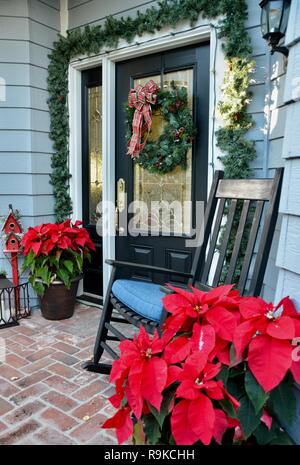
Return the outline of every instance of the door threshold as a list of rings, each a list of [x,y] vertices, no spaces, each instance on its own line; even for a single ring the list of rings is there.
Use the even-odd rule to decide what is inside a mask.
[[[81,295],[76,297],[76,300],[79,302],[89,306],[102,307],[103,305],[103,299],[102,297],[87,295],[89,294],[81,294]]]

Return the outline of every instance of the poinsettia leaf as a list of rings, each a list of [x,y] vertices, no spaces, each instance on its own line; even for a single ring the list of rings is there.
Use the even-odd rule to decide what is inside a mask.
[[[161,429],[162,427],[166,417],[169,413],[169,408],[170,404],[174,398],[174,391],[169,391],[165,390],[164,392],[163,399],[160,410],[159,411],[153,407],[149,402],[148,406],[152,414],[155,418]]]
[[[254,377],[250,371],[247,371],[246,375],[245,376],[245,388],[248,396],[251,401],[254,408],[256,415],[260,411],[267,401],[269,397],[269,394],[264,391],[260,385],[259,385]]]
[[[267,410],[264,409],[263,412],[263,414],[261,418],[261,422],[265,424],[269,430],[271,430],[273,422],[273,417],[269,414]]]
[[[166,385],[167,379],[167,364],[164,360],[157,357],[153,357],[144,364],[142,373],[141,388],[141,392],[144,399],[145,399],[159,411],[161,405],[162,399],[162,392]]]
[[[160,426],[153,415],[145,415],[143,419],[144,421],[144,432],[147,440],[147,444],[152,445],[154,445],[158,443],[160,438],[161,438],[161,433]]]
[[[240,406],[237,412],[237,415],[241,425],[245,439],[247,439],[256,429],[260,423],[260,419],[262,415],[262,411],[256,414],[253,406],[248,396],[243,396],[240,400]]]
[[[208,445],[211,441],[213,434],[213,429],[215,421],[215,414],[212,402],[208,397],[200,393],[199,394],[198,398],[190,402],[188,410],[189,422],[191,427],[194,432],[204,445]]]
[[[202,325],[195,323],[193,327],[193,332],[191,340],[193,350],[201,352],[208,356],[213,349],[215,345],[216,337],[214,328],[210,325]]]
[[[278,426],[274,426],[269,430],[262,422],[258,427],[253,433],[259,445],[263,445],[270,444],[272,440],[276,438],[279,431]]]
[[[134,446],[135,445],[145,445],[145,436],[142,421],[137,421],[134,426],[133,430],[133,434],[132,438]]]
[[[63,260],[62,262],[65,268],[71,273],[73,273],[74,267],[73,262],[70,260]]]
[[[216,376],[216,379],[218,379],[222,381],[225,388],[226,388],[228,379],[229,377],[229,372],[228,367],[222,367],[220,371]]]
[[[220,444],[222,443],[222,439],[224,435],[228,428],[228,422],[226,414],[220,409],[215,409],[215,418],[213,436],[217,443]]]
[[[277,435],[278,436],[269,443],[272,445],[295,445],[295,444],[288,434],[286,432],[282,431]]]
[[[252,321],[250,320],[251,321],[246,321],[242,323],[236,328],[233,339],[233,343],[235,348],[236,354],[237,357],[241,357],[244,351],[250,342],[254,333],[255,333],[255,328]]]
[[[237,413],[232,404],[228,399],[224,399],[219,401],[219,404],[222,408],[227,414],[230,418],[234,418],[236,419],[238,418]]]
[[[117,411],[114,416],[105,421],[101,428],[107,429],[110,428],[115,428],[117,437],[119,444],[121,444],[129,438],[133,433],[133,423],[130,414],[130,410],[127,406]]]
[[[190,353],[191,349],[191,344],[188,338],[187,337],[179,336],[167,345],[164,352],[164,358],[169,364],[173,364],[184,361]]]
[[[218,335],[221,338],[228,341],[232,341],[235,330],[237,325],[236,318],[228,311],[224,308],[220,306],[216,306],[207,312],[206,317],[207,321],[214,327],[215,331]]]
[[[244,372],[241,372],[237,370],[231,370],[231,371],[227,384],[227,389],[230,394],[234,397],[239,400],[241,398],[246,395],[246,393],[244,385]]]
[[[32,282],[29,278],[29,282],[32,284],[33,288],[37,294],[38,296],[42,297],[44,293],[45,289],[43,284],[39,282]]]
[[[198,440],[198,436],[194,433],[190,426],[188,410],[189,409],[190,401],[188,400],[182,400],[177,404],[176,404],[172,412],[171,421],[171,431],[175,441],[177,445],[192,445]]]
[[[249,346],[248,359],[249,368],[259,383],[263,388],[265,392],[268,392],[275,388],[283,379],[285,375],[291,366],[292,362],[292,346],[289,341],[272,338],[267,335],[257,335],[251,342]]]
[[[269,324],[266,331],[271,337],[281,339],[287,339],[292,340],[295,336],[295,326],[293,320],[289,317],[281,316],[281,317],[277,319]]]
[[[242,299],[242,300],[239,307],[240,309],[241,314],[245,319],[249,319],[261,316],[266,310],[267,306],[266,302],[261,298],[259,297],[246,297]]]
[[[67,288],[70,289],[71,285],[70,277],[68,272],[65,269],[61,268],[57,270],[57,274],[58,276],[64,283]]]
[[[235,348],[233,344],[231,344],[229,352],[230,356],[230,363],[229,368],[232,368],[240,363],[240,359],[237,358],[236,353],[236,352]]]
[[[285,422],[290,425],[292,424],[295,417],[296,411],[296,400],[294,392],[293,383],[289,377],[285,377],[287,378],[282,382],[271,392],[270,397],[270,404],[272,409],[275,413],[280,421]]]
[[[205,303],[212,303],[215,301],[216,301],[222,297],[226,296],[231,290],[234,286],[234,284],[231,284],[227,285],[222,285],[215,288],[209,291],[205,296]]]

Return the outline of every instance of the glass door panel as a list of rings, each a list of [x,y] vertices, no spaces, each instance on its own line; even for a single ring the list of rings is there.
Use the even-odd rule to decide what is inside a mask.
[[[89,160],[89,223],[92,225],[96,225],[99,215],[97,211],[97,206],[102,200],[102,85],[88,88],[88,126]]]
[[[139,232],[151,230],[151,235],[171,235],[182,236],[191,234],[192,222],[192,211],[191,207],[192,193],[192,150],[189,150],[187,156],[187,167],[183,168],[179,166],[170,172],[165,174],[152,173],[139,166],[137,162],[134,165],[134,200],[139,203],[139,222],[138,226]],[[193,111],[193,69],[187,69],[163,74],[163,76],[157,75],[134,80],[134,86],[138,84],[144,85],[151,79],[166,89],[170,89],[173,80],[178,87],[186,87],[188,92],[188,100],[191,111]],[[149,136],[151,140],[156,140],[163,131],[164,121],[160,114],[153,113],[151,132]]]

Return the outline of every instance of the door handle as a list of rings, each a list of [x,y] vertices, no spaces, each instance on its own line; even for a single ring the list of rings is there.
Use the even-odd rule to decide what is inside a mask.
[[[126,197],[125,181],[123,178],[119,178],[117,182],[117,207],[119,210],[119,212],[122,212],[124,210],[125,206],[125,195]]]
[[[120,213],[124,211],[126,204],[126,196],[125,181],[123,178],[119,178],[117,182],[117,195],[115,213],[115,224],[116,232],[117,232],[122,235],[124,232],[124,227],[120,226]]]

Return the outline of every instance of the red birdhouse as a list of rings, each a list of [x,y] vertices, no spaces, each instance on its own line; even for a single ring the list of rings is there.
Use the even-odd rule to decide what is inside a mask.
[[[2,228],[2,231],[7,235],[9,235],[11,233],[20,234],[22,231],[22,229],[20,225],[15,217],[12,212],[10,212],[6,219]]]
[[[21,239],[13,232],[9,232],[5,239],[4,250],[4,252],[20,252],[20,245]]]
[[[11,254],[11,261],[13,282],[15,286],[19,286],[18,260],[18,255],[21,251],[22,229],[18,221],[17,216],[14,212],[11,204],[10,203],[8,215],[5,220],[2,229],[2,239],[4,243],[4,247],[3,252]],[[16,298],[18,299],[18,295]]]

